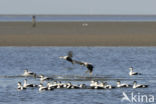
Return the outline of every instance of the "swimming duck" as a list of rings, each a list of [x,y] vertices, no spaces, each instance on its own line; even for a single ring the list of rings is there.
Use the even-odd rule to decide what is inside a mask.
[[[131,86],[125,83],[122,83],[122,85],[120,81],[117,81],[117,87],[119,88],[124,87],[128,87]]]
[[[57,84],[58,88],[64,88],[64,82],[63,84],[60,80]]]
[[[108,89],[110,89],[115,88],[111,85],[110,85],[106,82],[102,82],[103,88]]]
[[[94,81],[93,83],[94,84],[89,86],[93,89],[104,89],[104,88],[101,84],[100,82],[100,85],[98,81]]]
[[[43,86],[43,84],[41,83],[37,86],[39,86],[39,91],[42,91],[53,90],[53,88]]]
[[[137,81],[135,81],[133,82],[133,86],[134,90],[136,88],[144,88],[148,87],[148,85],[138,84],[137,85]]]
[[[40,81],[51,80],[53,79],[51,78],[45,77],[44,75],[40,75]]]
[[[21,82],[18,82],[17,87],[17,89],[22,90],[26,89],[27,88],[22,86]]]
[[[27,83],[27,79],[25,79],[24,82],[23,87],[37,87],[39,85],[29,84]]]
[[[71,82],[68,82],[66,85],[67,90],[68,89],[72,88],[72,86]]]
[[[54,88],[54,85],[52,83],[48,82],[47,85],[48,89],[53,88]]]
[[[130,67],[129,70],[130,70],[129,74],[130,76],[135,75],[141,75],[141,73],[135,72],[133,72],[133,67]]]
[[[24,72],[23,76],[29,77],[27,76],[33,76],[37,74],[34,73],[27,70],[29,69],[25,69]]]
[[[80,84],[79,87],[80,88],[84,89],[87,88],[86,84]]]
[[[70,88],[75,89],[79,89],[81,87],[75,84],[72,84],[72,87]]]
[[[90,83],[90,86],[91,88],[95,86],[95,81],[93,79]]]

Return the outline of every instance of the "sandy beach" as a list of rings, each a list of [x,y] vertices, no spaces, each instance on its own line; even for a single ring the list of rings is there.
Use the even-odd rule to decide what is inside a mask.
[[[0,46],[156,46],[156,22],[38,22],[36,23],[36,27],[32,27],[32,23],[30,22],[0,22]]]

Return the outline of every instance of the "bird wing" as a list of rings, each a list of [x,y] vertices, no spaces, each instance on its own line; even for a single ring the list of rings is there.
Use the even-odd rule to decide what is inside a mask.
[[[74,63],[81,65],[84,65],[84,63],[80,61],[74,60]]]
[[[69,51],[68,54],[69,57],[73,57],[73,52],[71,51]]]

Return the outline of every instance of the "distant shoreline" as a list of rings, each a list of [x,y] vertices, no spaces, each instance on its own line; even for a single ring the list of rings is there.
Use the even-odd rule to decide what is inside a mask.
[[[0,16],[33,16],[31,15],[40,16],[148,16],[146,17],[151,16],[156,16],[155,14],[150,14],[152,15],[148,14],[144,15],[146,14],[0,14]]]
[[[156,22],[91,22],[87,21],[87,22],[83,21],[85,22],[38,22],[36,23],[36,27],[32,27],[32,23],[30,22],[0,22],[0,46],[156,46]]]
[[[149,22],[148,21],[156,22],[156,15],[99,15],[101,14],[97,15],[85,15],[81,14],[77,15],[52,15],[44,14],[46,15],[36,14],[37,15],[32,14],[28,14],[22,15],[14,14],[10,15],[4,14],[0,14],[0,22],[5,21],[5,22],[9,21],[9,22],[13,21],[18,22],[18,21],[23,22],[25,21],[30,22],[32,21],[32,17],[36,17],[36,21],[38,22],[39,21],[45,22],[44,21],[52,22],[57,21],[57,22],[61,21],[62,22],[66,21],[71,22],[77,21],[79,22],[83,21],[81,22],[88,21],[86,22],[93,21],[101,21],[106,22],[106,21],[110,22],[113,21],[111,22],[120,21],[118,22],[122,21],[126,22],[127,21],[134,22],[141,21],[141,22],[145,21]]]

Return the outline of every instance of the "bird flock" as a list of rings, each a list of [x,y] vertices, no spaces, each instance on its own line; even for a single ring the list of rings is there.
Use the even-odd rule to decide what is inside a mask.
[[[130,84],[122,83],[118,80],[116,83],[116,86],[109,85],[107,82],[103,81],[101,81],[91,80],[89,85],[83,84],[83,83],[76,85],[78,84],[73,84],[70,82],[65,82],[57,81],[52,78],[47,77],[42,74],[41,75],[37,75],[37,74],[32,72],[27,69],[25,69],[23,74],[21,75],[27,78],[28,77],[33,77],[40,80],[40,82],[41,83],[37,84],[28,83],[27,79],[24,79],[23,84],[20,82],[17,83],[17,89],[20,90],[24,90],[28,88],[38,88],[39,91],[51,91],[55,89],[61,89],[59,88],[70,89],[105,89],[122,88],[128,88],[130,87],[134,89],[137,88],[144,88],[148,87],[148,85],[138,84],[137,85],[137,81],[133,81],[133,84]],[[88,70],[86,71],[89,72],[91,76],[93,71],[94,66],[91,63],[85,62],[74,60],[72,59],[73,55],[72,51],[69,51],[67,56],[64,56],[58,57],[72,63],[73,64],[77,64],[85,66]],[[135,72],[133,72],[133,67],[130,67],[129,70],[130,70],[129,75],[132,76],[137,75],[141,75],[141,73]],[[46,84],[43,83],[45,82]]]

